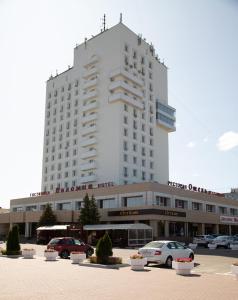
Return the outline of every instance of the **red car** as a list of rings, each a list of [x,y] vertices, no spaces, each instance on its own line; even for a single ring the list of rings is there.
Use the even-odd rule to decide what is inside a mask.
[[[86,253],[87,258],[88,257],[94,254],[94,250],[90,245],[86,244],[82,241],[71,237],[57,237],[52,239],[51,239],[47,246],[47,249],[53,249],[57,251],[58,251],[60,257],[63,258],[67,258],[69,257],[71,252],[73,251],[77,251]]]

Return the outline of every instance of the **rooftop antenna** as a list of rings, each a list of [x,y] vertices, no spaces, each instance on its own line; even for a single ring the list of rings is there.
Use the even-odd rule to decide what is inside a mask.
[[[106,15],[104,13],[103,20],[103,31],[105,31],[106,23]]]
[[[120,13],[120,23],[122,23],[122,13]]]

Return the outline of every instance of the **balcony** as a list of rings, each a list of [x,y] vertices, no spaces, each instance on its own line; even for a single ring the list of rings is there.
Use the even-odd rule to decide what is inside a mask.
[[[81,131],[82,136],[87,135],[93,133],[97,131],[97,126],[95,125],[91,125],[93,126],[85,127],[82,128],[82,133]]]
[[[86,123],[96,120],[97,120],[98,116],[97,113],[92,113],[94,114],[90,114],[86,116],[83,116],[82,118],[82,122],[83,124]]]
[[[88,138],[90,139],[86,139],[81,142],[81,147],[86,147],[97,143],[97,139],[95,138]]]
[[[80,171],[84,171],[94,169],[98,168],[97,167],[96,162],[92,162],[88,163],[85,163],[81,165],[80,166]]]
[[[109,90],[112,91],[116,89],[122,88],[128,92],[133,94],[138,97],[142,99],[143,97],[143,92],[142,94],[141,90],[137,89],[132,86],[128,84],[123,81],[119,80],[114,82],[109,86]]]
[[[99,70],[98,72],[98,68],[94,67],[90,69],[84,71],[83,78],[87,79],[88,78],[93,75],[94,75],[98,74]]]
[[[85,159],[93,157],[97,155],[97,151],[95,149],[93,150],[92,150],[85,152],[81,155],[81,159]]]
[[[82,184],[89,182],[93,182],[97,180],[97,176],[94,174],[92,175],[81,177],[80,182]]]
[[[117,94],[113,94],[109,96],[109,103],[113,103],[119,101],[121,101],[133,106],[141,110],[143,109],[143,105],[142,102],[141,102],[137,100],[133,99],[133,97],[126,95],[123,93],[115,93]]]
[[[97,90],[92,90],[94,91],[91,91],[87,93],[85,93],[82,97],[82,99],[83,101],[91,99],[97,96],[98,94]]]
[[[165,130],[169,132],[173,132],[177,130],[176,129],[175,125],[176,119],[175,114],[176,110],[172,107],[166,104],[162,103],[157,100],[156,105],[156,120],[158,125]]]
[[[99,57],[97,55],[93,55],[89,60],[84,66],[86,68],[91,67],[89,66],[93,65],[99,61]]]
[[[84,83],[83,88],[85,90],[89,88],[91,88],[97,85],[98,83],[98,78],[95,78],[95,79],[87,81]]]
[[[97,109],[98,108],[98,104],[95,100],[95,102],[88,103],[83,106],[82,108],[82,112],[85,112],[90,110]]]
[[[115,70],[110,73],[110,78],[112,78],[120,75],[126,78],[127,79],[128,79],[135,83],[141,87],[143,87],[143,85],[144,85],[142,80],[141,80],[137,77],[130,73],[122,69],[119,68]]]

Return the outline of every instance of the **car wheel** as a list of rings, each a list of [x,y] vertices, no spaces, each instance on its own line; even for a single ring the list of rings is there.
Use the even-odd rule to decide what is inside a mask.
[[[69,252],[66,250],[65,250],[61,252],[60,255],[61,258],[65,259],[69,258]]]
[[[92,256],[94,252],[93,249],[88,249],[86,253],[86,257]]]
[[[172,263],[173,259],[170,255],[166,260],[166,264],[165,262],[166,267],[171,268],[172,268]]]
[[[194,254],[192,252],[189,256],[189,257],[193,262],[194,258]]]

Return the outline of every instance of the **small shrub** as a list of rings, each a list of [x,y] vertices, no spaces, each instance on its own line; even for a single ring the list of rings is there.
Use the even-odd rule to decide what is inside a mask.
[[[96,251],[97,261],[104,264],[108,264],[108,258],[113,255],[112,248],[112,243],[110,238],[108,234],[109,233],[105,233],[105,235],[101,238],[99,240],[96,247]]]
[[[140,254],[134,254],[130,256],[130,259],[143,259],[143,256]]]

